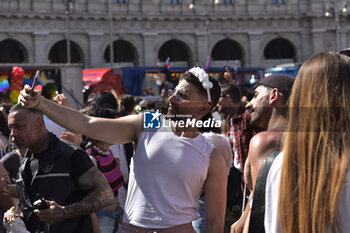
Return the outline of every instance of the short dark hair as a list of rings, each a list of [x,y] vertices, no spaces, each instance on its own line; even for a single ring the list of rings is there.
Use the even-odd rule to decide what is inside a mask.
[[[98,108],[91,108],[87,110],[84,114],[90,116],[95,117],[112,118],[110,119],[116,118],[116,111],[113,109],[111,108],[102,107]]]
[[[9,113],[16,112],[22,110],[26,110],[31,113],[38,115],[40,115],[42,118],[43,114],[40,111],[33,108],[28,108],[24,107],[19,103],[16,104],[10,108]]]
[[[83,113],[89,116],[96,117],[100,117],[113,119],[116,118],[117,115],[115,110],[111,108],[103,107],[98,108],[100,107],[95,108],[91,107],[90,108],[86,108],[84,112]],[[85,149],[89,141],[93,141],[93,139],[88,137],[84,135],[82,135],[82,140],[80,144],[80,147],[84,149]]]
[[[192,84],[196,87],[199,92],[199,94],[202,96],[206,96],[207,98],[207,92],[204,88],[202,84],[199,79],[195,75],[190,72],[186,71],[182,76],[181,79],[183,79],[187,81],[188,83]],[[221,90],[218,81],[214,78],[210,76],[209,77],[209,81],[212,82],[213,86],[210,90],[211,100],[211,109],[216,106],[221,94]]]
[[[129,94],[124,94],[120,96],[120,101],[121,99],[120,103],[122,107],[123,105],[125,109],[125,111],[130,112],[132,112],[135,106],[135,101],[133,96]]]
[[[166,102],[164,97],[160,97],[155,103],[155,109],[160,111],[161,113],[166,114],[168,109],[168,103]]]
[[[115,97],[112,93],[107,91],[102,91],[104,92],[95,93],[91,94],[91,95],[87,101],[90,106],[99,107],[112,108],[110,109],[116,110],[118,107],[118,103]]]
[[[231,84],[224,84],[220,85],[221,91],[221,95],[224,96],[229,95],[233,102],[236,103],[241,101],[241,93],[239,88],[234,84],[230,83]]]

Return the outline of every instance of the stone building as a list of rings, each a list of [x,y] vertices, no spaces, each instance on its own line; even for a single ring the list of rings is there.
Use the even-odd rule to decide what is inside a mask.
[[[324,50],[336,50],[341,48],[350,47],[350,17],[346,11],[346,1],[339,0],[142,0],[0,0],[0,63],[25,63],[36,64],[67,63],[67,39],[70,39],[70,63],[82,63],[84,67],[129,66],[154,66],[160,62],[164,62],[169,56],[172,66],[205,65],[210,57],[212,66],[224,66],[267,67],[276,64],[290,62],[302,62],[314,53]],[[324,16],[326,11],[329,11],[328,17]]]

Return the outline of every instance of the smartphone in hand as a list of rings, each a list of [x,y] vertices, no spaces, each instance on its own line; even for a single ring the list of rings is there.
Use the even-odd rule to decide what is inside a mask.
[[[34,208],[39,210],[48,209],[49,207],[46,203],[44,199],[39,199],[35,201],[33,205]]]
[[[45,201],[45,199],[40,197],[38,193],[37,195],[37,199],[38,200],[34,201],[33,205],[34,209],[42,210],[44,209],[48,209],[49,207],[49,206]]]
[[[33,95],[34,91],[34,88],[36,84],[40,74],[40,70],[37,70],[31,87],[30,95]]]

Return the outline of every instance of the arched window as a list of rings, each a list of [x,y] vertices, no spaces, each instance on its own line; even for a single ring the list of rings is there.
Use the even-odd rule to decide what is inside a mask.
[[[217,43],[213,48],[211,56],[213,60],[241,60],[242,58],[242,52],[239,44],[233,40],[228,39],[224,39]]]
[[[138,57],[135,47],[129,42],[124,40],[118,40],[113,42],[113,50],[114,62],[119,63],[132,63],[136,65]],[[110,62],[110,46],[107,46],[104,53],[104,59],[107,63]]]
[[[292,44],[292,43],[285,39],[281,38],[276,38],[278,39],[274,39],[268,43],[266,47],[265,46],[264,55],[265,59],[293,59],[295,58],[295,54],[294,47]]]
[[[49,55],[49,59],[51,63],[67,63],[67,42],[66,40],[62,40],[54,44],[50,50]],[[70,41],[70,43],[71,63],[83,63],[84,59],[83,58],[82,51],[78,44],[72,41]]]
[[[188,46],[184,43],[178,40],[173,39],[173,40],[168,41],[161,46],[158,53],[158,60],[160,61],[164,61],[169,57],[171,62],[184,62],[188,63],[183,65],[191,65],[191,58]]]
[[[219,66],[217,67],[228,66],[239,67],[243,65],[243,54],[241,46],[236,41],[229,39],[226,39],[219,41],[214,47],[211,52],[211,60],[212,58],[211,66]]]
[[[0,63],[21,63],[28,62],[28,54],[25,48],[22,44],[15,40],[11,39],[7,39],[0,42]]]

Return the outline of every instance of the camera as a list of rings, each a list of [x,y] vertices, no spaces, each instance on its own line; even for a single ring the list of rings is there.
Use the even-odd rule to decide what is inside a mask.
[[[47,205],[44,198],[41,198],[37,193],[37,198],[39,198],[35,201],[34,201],[33,205],[34,209],[37,209],[41,210],[49,208],[49,205]]]

